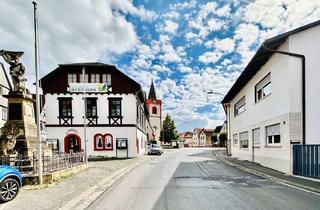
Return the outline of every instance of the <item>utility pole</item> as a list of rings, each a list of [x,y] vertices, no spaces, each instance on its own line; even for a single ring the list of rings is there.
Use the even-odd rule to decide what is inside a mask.
[[[84,132],[83,130],[84,138],[84,148],[85,156],[85,160],[86,164],[88,162],[87,153],[87,141],[86,128],[87,106],[86,94],[85,77],[85,66],[83,66],[82,69],[83,86],[83,92],[84,108]]]
[[[40,124],[40,104],[39,85],[39,71],[38,66],[39,62],[38,47],[38,23],[37,8],[37,4],[34,0],[33,2],[34,10],[34,35],[35,43],[34,41],[35,53],[35,63],[36,83],[36,121],[37,129],[38,149],[38,168],[39,182],[40,186],[43,182],[43,174],[42,155],[42,147],[41,142],[42,144],[41,136],[40,131],[41,133]]]

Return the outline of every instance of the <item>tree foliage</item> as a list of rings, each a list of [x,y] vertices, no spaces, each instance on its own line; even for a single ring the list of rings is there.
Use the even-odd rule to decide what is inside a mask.
[[[212,143],[216,143],[218,141],[218,137],[216,133],[213,133],[211,137],[211,139]]]
[[[222,132],[219,136],[220,144],[220,146],[225,146],[225,144],[227,140],[227,134],[223,132],[223,134]]]
[[[165,143],[169,143],[173,140],[178,140],[179,136],[178,131],[177,132],[176,127],[174,121],[169,114],[167,114],[163,122],[163,129],[161,130],[160,137],[159,141],[164,141]]]

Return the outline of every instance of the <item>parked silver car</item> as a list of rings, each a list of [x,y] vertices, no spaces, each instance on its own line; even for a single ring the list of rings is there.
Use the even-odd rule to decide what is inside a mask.
[[[156,154],[160,155],[163,154],[163,148],[160,146],[156,144],[150,144],[147,149],[148,149],[148,153],[149,155],[152,154]]]

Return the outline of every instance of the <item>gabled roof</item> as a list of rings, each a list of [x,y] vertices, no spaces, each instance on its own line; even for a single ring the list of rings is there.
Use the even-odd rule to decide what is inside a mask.
[[[214,130],[215,133],[220,133],[221,130],[223,126],[216,126],[216,128]]]
[[[204,129],[204,132],[206,136],[211,136],[214,131],[214,129]]]
[[[196,135],[199,136],[203,129],[204,128],[194,128],[193,134],[194,133],[198,134]]]
[[[295,29],[290,31],[271,38],[266,40],[265,40],[251,60],[245,68],[234,84],[221,102],[222,104],[230,102],[237,94],[250,80],[260,69],[270,58],[273,54],[272,52],[266,51],[263,47],[264,44],[267,48],[276,49],[283,43],[284,43],[289,36],[303,31],[308,29],[319,25],[320,24],[320,20],[315,22],[314,22]]]

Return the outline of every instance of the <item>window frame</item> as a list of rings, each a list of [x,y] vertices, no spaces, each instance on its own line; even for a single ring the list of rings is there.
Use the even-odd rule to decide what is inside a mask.
[[[241,97],[234,105],[234,115],[235,117],[246,111],[246,100],[245,96]],[[242,100],[244,100],[243,105],[239,106],[241,107],[236,108],[238,104],[242,102]],[[243,110],[240,112],[239,113],[240,108],[242,108],[243,106]]]
[[[97,110],[98,112],[97,107],[97,97],[87,97],[86,100],[86,117],[88,118],[97,117],[98,115]],[[91,106],[89,109],[88,105],[88,101],[93,102],[95,103],[91,104]],[[93,107],[95,107],[95,115],[93,115]],[[91,110],[90,112],[90,116],[88,112],[88,111]]]
[[[102,83],[105,83],[109,86],[111,86],[112,80],[111,78],[111,74],[102,74],[101,79]]]
[[[109,117],[116,118],[121,118],[122,116],[122,98],[108,98],[109,102]],[[119,114],[116,112],[118,112],[117,110],[117,106],[121,107],[120,108]],[[119,104],[112,104],[115,102],[119,102]],[[113,113],[113,109],[115,109],[115,116]]]
[[[255,93],[254,91],[255,97],[255,103],[257,103],[264,99],[265,98],[272,94],[272,89],[271,76],[271,72],[270,72],[264,76],[255,86]],[[270,85],[270,89],[271,89],[269,93],[265,94],[264,95],[264,91],[268,85],[269,87]],[[262,84],[260,83],[265,83],[265,84],[258,89],[259,84]],[[257,97],[259,96],[259,91],[261,91],[261,98]],[[269,80],[265,81],[268,77],[270,77]]]
[[[78,83],[78,75],[75,73],[68,73],[67,76],[67,80],[68,84],[73,83]]]
[[[266,139],[266,143],[267,147],[271,147],[276,146],[276,147],[281,146],[281,123],[274,123],[276,124],[272,124],[265,127],[265,129],[266,135],[265,133]],[[272,126],[276,126],[278,125],[279,127],[279,134],[275,135],[268,135],[268,130],[267,128]],[[275,143],[275,136],[279,136],[279,143]],[[269,143],[269,137],[271,137],[271,141],[273,142]]]
[[[104,139],[104,135],[103,135],[100,133],[96,134],[94,136],[94,150],[97,151],[105,150],[104,147],[105,149],[104,144],[105,146]],[[101,137],[101,141],[102,145],[101,148],[97,147],[97,137]]]
[[[233,145],[235,146],[239,146],[239,137],[238,133],[234,133],[233,136]],[[236,135],[236,140],[237,140],[235,143],[235,137]]]
[[[255,146],[260,146],[261,142],[261,138],[259,137],[261,137],[260,133],[261,135],[261,130],[259,126],[258,128],[256,128],[252,129],[252,145]],[[256,143],[255,140],[254,135],[254,131],[256,131],[259,130],[259,136],[258,134],[259,138],[259,143]]]
[[[105,150],[110,151],[114,150],[113,149],[113,138],[112,134],[108,133],[106,133],[106,135],[105,133],[103,137],[104,141],[104,146]],[[107,136],[111,138],[111,146],[107,146],[107,139],[106,138]]]
[[[67,118],[69,117],[73,117],[72,108],[72,98],[58,98],[59,104],[59,117]],[[62,108],[63,104],[63,101],[67,101],[70,102],[70,111],[71,115],[68,115],[69,111],[68,113],[68,108],[66,111],[66,115],[63,115],[63,108],[62,110],[63,106]]]
[[[98,133],[94,135],[94,151],[113,151],[113,137],[111,133],[101,134],[102,133]],[[101,147],[97,147],[97,138],[100,137],[101,137],[101,141],[102,145]],[[111,141],[110,144],[112,145],[108,146],[107,145],[107,137],[110,137]]]
[[[239,145],[240,149],[249,149],[249,132],[247,131],[242,131],[244,132],[240,132],[239,135]],[[241,134],[244,134],[242,133],[247,133],[247,139],[241,140]],[[243,141],[247,141],[247,147],[243,147],[241,142]]]
[[[158,107],[154,106],[152,108],[152,114],[157,114],[157,108]]]
[[[7,121],[8,119],[8,108],[4,107],[2,107],[2,120]]]

